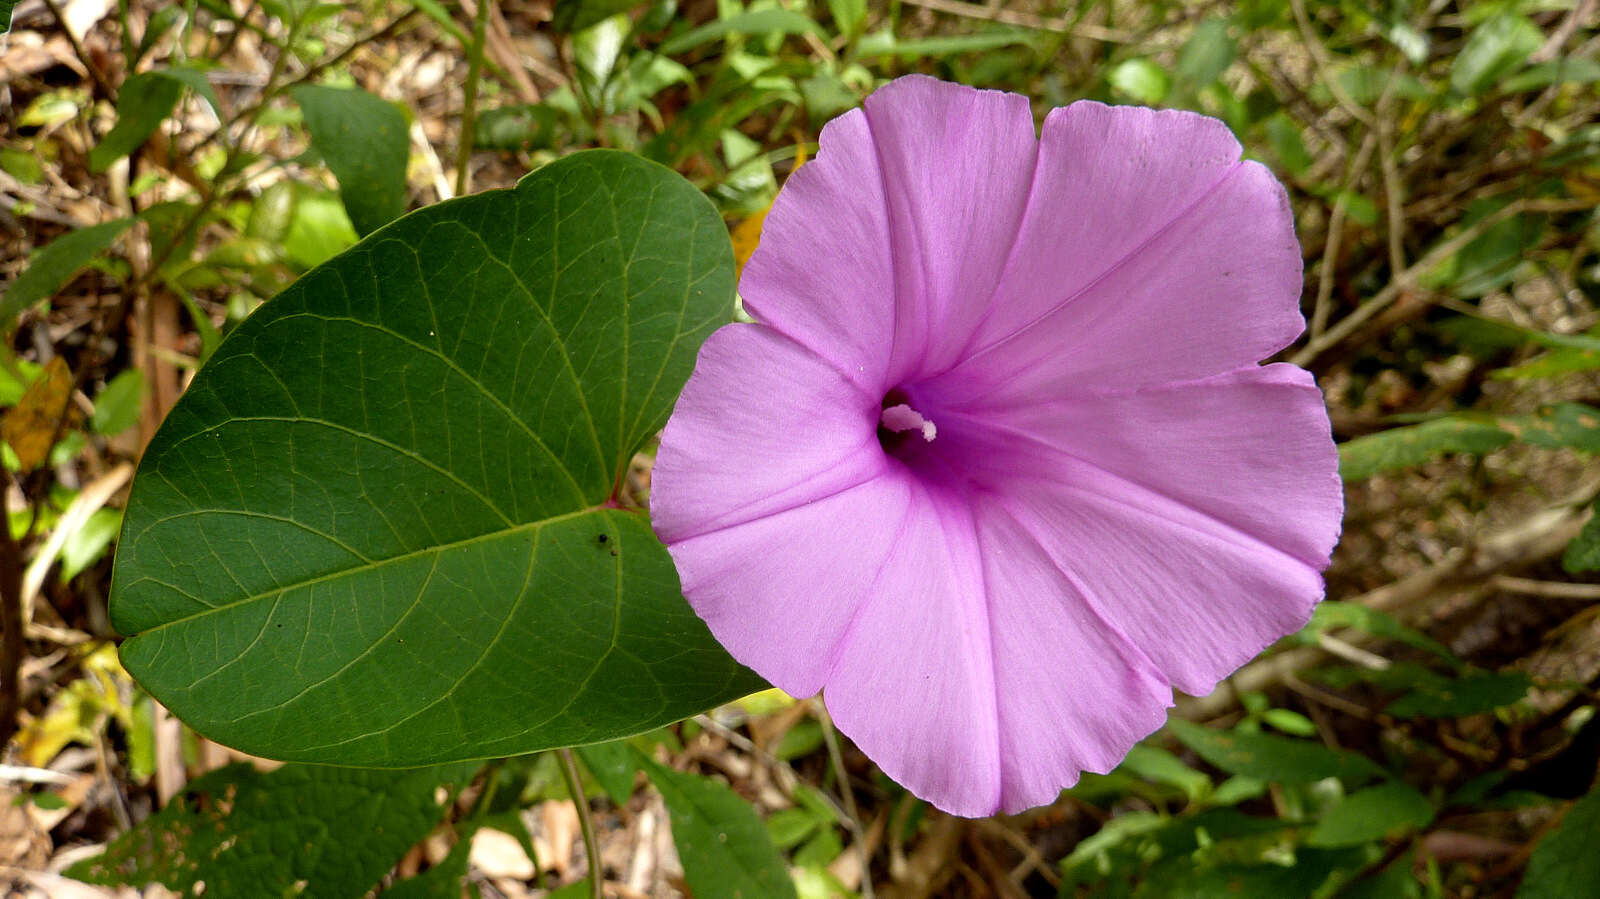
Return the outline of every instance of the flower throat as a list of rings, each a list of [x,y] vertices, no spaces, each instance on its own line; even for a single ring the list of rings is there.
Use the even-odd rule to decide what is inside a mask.
[[[935,422],[925,417],[909,403],[909,399],[904,392],[896,388],[888,392],[883,398],[877,432],[879,441],[885,452],[902,460],[920,444],[933,442],[938,434]]]

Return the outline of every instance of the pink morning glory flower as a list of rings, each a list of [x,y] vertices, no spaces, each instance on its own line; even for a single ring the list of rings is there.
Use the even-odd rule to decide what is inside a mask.
[[[732,655],[793,696],[821,693],[838,726],[893,779],[944,810],[973,817],[1049,803],[1083,771],[1105,772],[1164,721],[1174,688],[1200,695],[1276,639],[1304,624],[1317,600],[1343,511],[1337,457],[1321,395],[1308,372],[1286,364],[1258,365],[1301,333],[1301,259],[1284,190],[1219,121],[1192,113],[1078,103],[1051,111],[1037,135],[1027,98],[911,76],[894,81],[823,129],[817,159],[792,175],[767,217],[763,238],[739,285],[753,324],[730,324],[708,339],[664,433],[654,472],[652,520],[675,560],[688,601]]]

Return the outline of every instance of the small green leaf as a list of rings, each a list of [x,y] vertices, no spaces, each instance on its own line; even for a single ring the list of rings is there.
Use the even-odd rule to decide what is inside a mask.
[[[514,150],[527,149],[547,149],[555,145],[565,120],[565,114],[553,107],[545,104],[523,104],[483,110],[474,124],[474,147],[486,149]]]
[[[1414,466],[1449,453],[1485,453],[1504,446],[1513,436],[1497,425],[1460,417],[1444,417],[1419,424],[1395,428],[1356,438],[1339,445],[1340,475],[1346,482],[1363,480],[1382,472]]]
[[[12,15],[15,8],[20,0],[0,0],[0,34],[4,34],[10,30]]]
[[[1431,90],[1407,72],[1395,72],[1386,68],[1367,65],[1353,64],[1339,71],[1335,76],[1339,85],[1351,100],[1362,106],[1372,106],[1386,91],[1396,98],[1426,102],[1435,102]],[[1317,82],[1311,86],[1310,95],[1320,103],[1330,103],[1335,101],[1332,91],[1321,83]]]
[[[1431,653],[1453,664],[1460,664],[1457,656],[1441,643],[1417,630],[1404,625],[1388,613],[1353,602],[1326,600],[1314,608],[1311,622],[1305,627],[1306,643],[1315,644],[1317,634],[1337,628],[1356,628],[1374,636],[1394,640]]]
[[[1170,86],[1170,80],[1165,70],[1151,60],[1142,57],[1125,60],[1112,69],[1107,78],[1110,85],[1136,102],[1148,105],[1158,104],[1165,98]]]
[[[1563,347],[1543,354],[1525,363],[1491,372],[1491,377],[1498,380],[1545,379],[1560,377],[1577,372],[1592,371],[1600,368],[1600,349]]]
[[[824,739],[822,726],[815,718],[807,717],[798,721],[785,732],[773,750],[773,756],[781,760],[787,761],[803,757],[817,751],[823,745]]]
[[[295,195],[287,232],[283,238],[283,248],[290,260],[302,269],[310,269],[327,261],[355,244],[359,238],[343,204],[333,192],[311,188],[303,185],[294,185]]]
[[[62,236],[34,253],[28,265],[0,298],[0,328],[9,329],[15,317],[39,301],[50,297],[63,287],[96,256],[109,247],[113,241],[133,225],[136,219],[126,218],[79,229]]]
[[[89,516],[82,526],[68,536],[62,546],[61,555],[60,579],[64,583],[70,580],[103,555],[116,536],[122,522],[122,510],[108,507],[97,510]]]
[[[124,82],[117,97],[117,120],[111,131],[89,152],[90,171],[103,172],[117,160],[128,155],[144,143],[166,117],[170,115],[182,94],[183,82],[156,71],[134,74]]]
[[[982,52],[1014,45],[1033,45],[1038,38],[1036,33],[1020,29],[998,29],[981,33],[900,40],[888,31],[876,32],[863,38],[858,45],[859,56],[868,57],[892,54],[911,59],[949,56],[972,52]]]
[[[1307,783],[1333,776],[1360,782],[1381,775],[1382,770],[1364,756],[1352,752],[1330,749],[1319,744],[1262,733],[1225,732],[1215,730],[1178,718],[1171,718],[1167,726],[1177,738],[1211,764],[1229,773],[1283,783]]]
[[[751,35],[790,34],[821,31],[820,27],[808,15],[781,9],[764,9],[740,13],[702,25],[668,39],[658,49],[658,53],[665,56],[675,56],[712,41],[733,34]]]
[[[105,436],[114,436],[123,432],[136,423],[141,412],[144,392],[143,374],[138,369],[128,369],[114,377],[95,398],[90,423],[94,431]]]
[[[314,150],[322,156],[340,185],[340,196],[358,233],[364,236],[399,216],[406,208],[406,172],[409,155],[408,125],[405,114],[394,104],[359,89],[304,85],[290,91],[303,112]]]
[[[1501,426],[1517,438],[1534,445],[1556,448],[1570,448],[1591,453],[1600,453],[1600,409],[1577,403],[1560,403],[1540,409],[1535,415],[1501,418]]]
[[[648,0],[557,0],[551,15],[550,27],[555,31],[565,34],[578,32],[614,15],[627,12],[645,4]]]
[[[1152,811],[1132,810],[1112,817],[1094,833],[1078,843],[1073,850],[1059,865],[1062,873],[1068,877],[1070,886],[1072,875],[1093,870],[1097,861],[1127,843],[1132,842],[1145,835],[1155,833],[1169,826],[1171,819]]]
[[[365,894],[439,819],[445,808],[434,795],[442,784],[461,786],[476,771],[476,764],[390,771],[290,765],[264,774],[243,763],[216,770],[189,784],[168,806],[114,841],[104,854],[72,866],[67,875],[93,884],[142,886],[156,881],[184,895],[241,896],[288,896],[305,890],[311,895],[354,899]]]
[[[1520,672],[1495,673],[1479,672],[1433,684],[1426,684],[1389,704],[1384,711],[1396,717],[1454,718],[1484,713],[1522,701],[1532,684],[1528,676]]]
[[[1501,86],[1506,93],[1515,93],[1542,89],[1554,84],[1589,84],[1600,80],[1600,62],[1580,57],[1570,57],[1535,64],[1503,82]]]
[[[839,34],[851,40],[860,34],[865,25],[868,10],[865,0],[826,0],[829,10]]]
[[[1265,129],[1267,140],[1282,166],[1294,175],[1303,175],[1309,170],[1314,161],[1304,144],[1300,127],[1280,110],[1265,121]]]
[[[1390,691],[1409,691],[1422,688],[1441,689],[1448,683],[1450,678],[1425,665],[1407,661],[1395,661],[1383,668],[1370,668],[1362,666],[1339,665],[1310,669],[1304,673],[1307,678],[1324,685],[1337,688],[1342,688],[1361,683],[1369,683]]]
[[[1316,735],[1317,731],[1315,724],[1305,716],[1287,709],[1279,708],[1269,708],[1262,713],[1262,722],[1281,732],[1294,736],[1305,737],[1311,737]]]
[[[1426,287],[1447,288],[1460,297],[1479,297],[1510,282],[1531,251],[1538,246],[1545,229],[1547,217],[1542,215],[1517,214],[1497,222],[1448,259],[1436,270],[1426,273],[1422,280]],[[1503,203],[1496,201],[1472,203],[1462,225],[1469,226],[1502,207]]]
[[[1544,39],[1542,31],[1524,16],[1508,12],[1496,15],[1474,28],[1452,64],[1451,85],[1458,95],[1473,96],[1482,93],[1519,67],[1528,56],[1541,45]]]
[[[705,336],[732,316],[734,263],[726,227],[708,199],[679,175],[630,154],[601,150],[573,154],[537,170],[513,188],[459,198],[406,216],[278,294],[232,332],[197,376],[146,449],[130,497],[109,601],[125,667],[153,694],[200,733],[258,755],[318,763],[394,767],[518,754],[639,734],[761,688],[763,682],[727,656],[682,597],[672,561],[643,516],[610,503],[636,451],[663,425]]]
[[[625,741],[609,741],[575,747],[575,751],[589,772],[614,803],[619,806],[625,805],[633,793],[636,775],[638,771],[634,752]]]
[[[243,231],[247,237],[272,243],[282,243],[287,237],[294,216],[295,186],[291,181],[284,180],[275,182],[267,187],[252,201]]]
[[[1360,850],[1300,848],[1294,854],[1294,863],[1287,865],[1270,861],[1264,864],[1226,863],[1206,868],[1188,859],[1176,859],[1163,880],[1153,881],[1136,894],[1137,899],[1170,899],[1175,896],[1190,899],[1280,899],[1326,895],[1322,888],[1337,869],[1359,869],[1367,860]]]
[[[1347,218],[1365,227],[1374,227],[1377,221],[1378,211],[1376,205],[1373,200],[1363,194],[1352,191],[1340,191],[1335,198],[1344,201]]]
[[[24,184],[34,185],[42,182],[44,177],[44,166],[37,155],[15,147],[0,147],[0,171],[6,172]]]
[[[1600,570],[1600,502],[1591,508],[1591,515],[1580,532],[1568,545],[1563,556],[1562,565],[1567,572],[1572,574]]]
[[[1179,788],[1191,802],[1197,801],[1212,791],[1212,780],[1207,775],[1188,766],[1176,756],[1161,748],[1138,743],[1131,749],[1122,763],[1120,769],[1156,783],[1165,784]]]
[[[1433,820],[1434,808],[1427,798],[1410,786],[1399,782],[1388,782],[1352,793],[1322,816],[1307,839],[1307,845],[1323,848],[1354,846],[1423,827]]]
[[[766,822],[769,834],[776,848],[785,850],[798,845],[815,831],[819,825],[826,822],[820,820],[811,810],[796,807],[777,811],[767,817]]]
[[[820,830],[793,854],[793,864],[802,867],[823,867],[833,862],[843,851],[843,844],[836,830],[830,826]]]
[[[416,0],[413,4],[416,8],[429,18],[456,42],[460,47],[467,47],[472,43],[470,35],[456,23],[452,14],[439,0]]]
[[[189,88],[208,102],[212,109],[220,114],[222,110],[211,83],[203,70],[186,66],[177,66],[167,69],[155,70],[153,74],[175,81]]]
[[[1228,33],[1228,24],[1225,19],[1210,17],[1201,21],[1180,52],[1173,73],[1174,83],[1191,94],[1219,78],[1233,60],[1236,46]]]
[[[126,64],[130,70],[134,69],[168,32],[184,23],[188,17],[183,6],[174,5],[161,7],[151,14],[132,57]]]
[[[1568,810],[1560,825],[1541,840],[1531,855],[1517,899],[1570,899],[1574,897],[1595,895],[1600,885],[1600,853],[1595,852],[1595,835],[1600,832],[1600,789],[1596,789],[1574,803]]]
[[[673,771],[640,754],[638,758],[648,777],[662,795],[668,809],[674,839],[691,893],[700,899],[780,899],[796,895],[785,866],[764,825],[749,804],[724,785],[704,777]]]
[[[1242,776],[1233,776],[1217,786],[1209,798],[1208,804],[1216,806],[1230,806],[1265,795],[1269,786],[1261,780]]]

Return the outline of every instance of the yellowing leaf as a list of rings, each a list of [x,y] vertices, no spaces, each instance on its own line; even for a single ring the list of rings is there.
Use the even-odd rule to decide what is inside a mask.
[[[24,393],[17,405],[6,411],[0,425],[0,437],[15,450],[23,473],[33,471],[46,460],[58,434],[75,424],[75,410],[71,405],[71,396],[74,384],[72,374],[64,359],[58,356],[51,360]]]
[[[740,274],[759,243],[767,210],[763,210],[747,217],[732,230],[731,237],[736,259],[737,269]]]
[[[742,275],[743,268],[759,244],[766,216],[770,210],[770,205],[767,209],[751,214],[732,229],[731,238],[735,254],[738,273]],[[799,143],[791,175],[806,162],[805,143]]]
[[[121,698],[132,693],[132,682],[118,660],[114,648],[108,645],[100,648],[85,657],[82,664],[84,675],[56,694],[42,715],[24,722],[15,739],[19,756],[27,765],[46,767],[71,743],[94,746],[102,717],[114,717],[125,730],[132,726],[131,707]]]

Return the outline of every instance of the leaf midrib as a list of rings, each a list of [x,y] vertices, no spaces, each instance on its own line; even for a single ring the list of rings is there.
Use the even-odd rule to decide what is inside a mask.
[[[596,505],[581,509],[476,535],[458,540],[417,549],[386,558],[338,570],[260,592],[146,628],[133,636],[140,637],[211,615],[306,587],[380,569],[386,566],[412,560],[431,554],[438,554],[523,532],[537,532],[550,525],[596,513],[602,514],[612,507]],[[206,512],[230,513],[234,510],[213,509]],[[151,578],[145,578],[164,587],[172,586]]]

